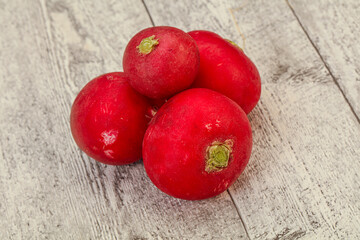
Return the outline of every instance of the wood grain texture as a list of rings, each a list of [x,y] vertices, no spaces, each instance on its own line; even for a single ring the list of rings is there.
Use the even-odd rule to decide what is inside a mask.
[[[172,1],[146,0],[145,2],[156,25],[172,25],[186,30],[205,29],[214,31],[226,38],[235,40],[242,47],[241,33],[237,32],[229,10],[231,8],[240,29],[246,38],[246,53],[257,65],[263,80],[262,96],[259,104],[250,115],[254,139],[253,155],[247,168],[230,190],[247,230],[250,239],[360,239],[360,180],[359,176],[360,166],[360,126],[355,116],[333,80],[327,68],[309,40],[285,1],[185,1]],[[357,65],[353,65],[341,70],[351,74]]]
[[[343,1],[339,2],[330,0],[313,1],[305,0],[307,1],[289,0],[290,4],[304,29],[321,56],[330,72],[338,83],[344,94],[353,108],[359,119],[360,115],[360,46],[359,42],[360,36],[360,17],[359,13],[360,9],[360,1]]]
[[[246,233],[233,203],[228,193],[205,201],[192,202],[179,200],[166,196],[152,185],[146,175],[141,162],[121,167],[107,166],[100,164],[89,158],[78,149],[71,137],[69,125],[69,117],[71,104],[79,90],[92,78],[103,73],[121,70],[123,50],[131,36],[141,29],[152,25],[141,1],[44,1],[18,1],[0,1],[0,96],[0,190],[0,239],[7,239],[198,239],[247,239]]]

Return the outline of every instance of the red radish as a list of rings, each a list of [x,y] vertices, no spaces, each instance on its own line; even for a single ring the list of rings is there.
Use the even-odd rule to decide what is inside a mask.
[[[198,75],[192,87],[201,87],[211,89],[221,93],[230,98],[240,105],[247,115],[255,107],[260,97],[261,89],[261,81],[260,76],[256,67],[237,45],[230,41],[222,38],[222,37],[212,32],[200,30],[189,32],[189,35],[194,38],[198,46],[200,54],[200,67]]]
[[[70,121],[72,134],[78,146],[88,155],[98,161],[106,164],[117,165],[129,164],[138,160],[141,158],[141,150],[143,137],[147,127],[149,119],[146,115],[150,107],[149,100],[131,88],[124,73],[117,72],[102,75],[89,82],[80,92],[74,102],[71,111]]]
[[[153,27],[142,30],[133,37],[128,44],[125,50],[123,58],[123,66],[124,70],[129,76],[131,86],[140,93],[151,98],[167,98],[189,87],[193,83],[199,68],[199,53],[195,42],[188,34],[177,28],[164,26]]]
[[[164,192],[175,197],[190,200],[198,200],[215,196],[226,190],[239,176],[247,164],[251,153],[252,143],[252,134],[250,124],[245,113],[234,101],[223,95],[211,90],[198,88],[187,90],[175,96],[162,106],[152,120],[145,134],[143,145],[143,161],[148,176],[157,187]]]

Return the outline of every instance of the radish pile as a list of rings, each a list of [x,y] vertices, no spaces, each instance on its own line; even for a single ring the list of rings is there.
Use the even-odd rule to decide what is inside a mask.
[[[70,120],[72,134],[79,148],[91,157],[100,162],[113,165],[122,165],[132,163],[142,158],[147,175],[158,188],[172,197],[190,200],[206,199],[220,194],[232,185],[247,165],[252,150],[252,136],[251,127],[246,115],[254,108],[260,98],[261,80],[256,67],[237,45],[209,31],[194,31],[187,33],[173,27],[162,26],[148,28],[141,31],[132,38],[126,47],[123,59],[123,72],[107,73],[92,80],[80,91],[72,106]]]

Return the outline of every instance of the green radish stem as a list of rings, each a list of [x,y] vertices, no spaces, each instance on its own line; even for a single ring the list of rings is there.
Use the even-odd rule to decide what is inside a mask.
[[[148,54],[152,52],[153,50],[159,43],[158,39],[155,39],[155,35],[148,37],[143,39],[137,47],[138,51],[142,54]]]
[[[206,160],[205,171],[209,173],[209,172],[220,171],[228,166],[228,165],[232,150],[231,148],[232,144],[232,140],[226,140],[225,143],[215,142],[214,142],[209,146],[208,146],[206,154]]]

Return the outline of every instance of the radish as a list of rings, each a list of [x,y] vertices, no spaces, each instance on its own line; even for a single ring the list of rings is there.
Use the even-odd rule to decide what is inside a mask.
[[[250,124],[245,113],[234,101],[223,95],[211,90],[198,88],[187,90],[176,95],[163,105],[151,121],[144,138],[143,145],[143,160],[145,169],[150,179],[159,189],[173,197],[190,200],[197,200],[212,197],[219,194],[232,185],[247,165],[252,150],[252,134]]]
[[[230,98],[240,105],[247,115],[255,107],[260,97],[261,89],[261,80],[257,68],[252,62],[237,45],[230,41],[222,38],[222,37],[212,32],[201,30],[188,32],[190,36],[195,39],[200,53],[200,69],[192,87],[201,87],[211,89],[221,93]]]
[[[89,156],[102,163],[114,165],[119,165],[128,164],[136,161],[141,158],[141,149],[143,137],[147,127],[150,116],[146,116],[150,108],[149,100],[132,89],[128,82],[124,73],[117,72],[102,75],[92,80],[80,91],[73,104],[71,111],[70,123],[73,137],[78,146]]]
[[[123,58],[123,65],[124,71],[129,77],[131,86],[140,93],[148,97],[156,99],[160,98],[165,99],[189,87],[193,83],[199,68],[199,53],[195,42],[188,34],[177,28],[164,26],[153,27],[142,30],[133,37],[128,44],[125,50]]]

